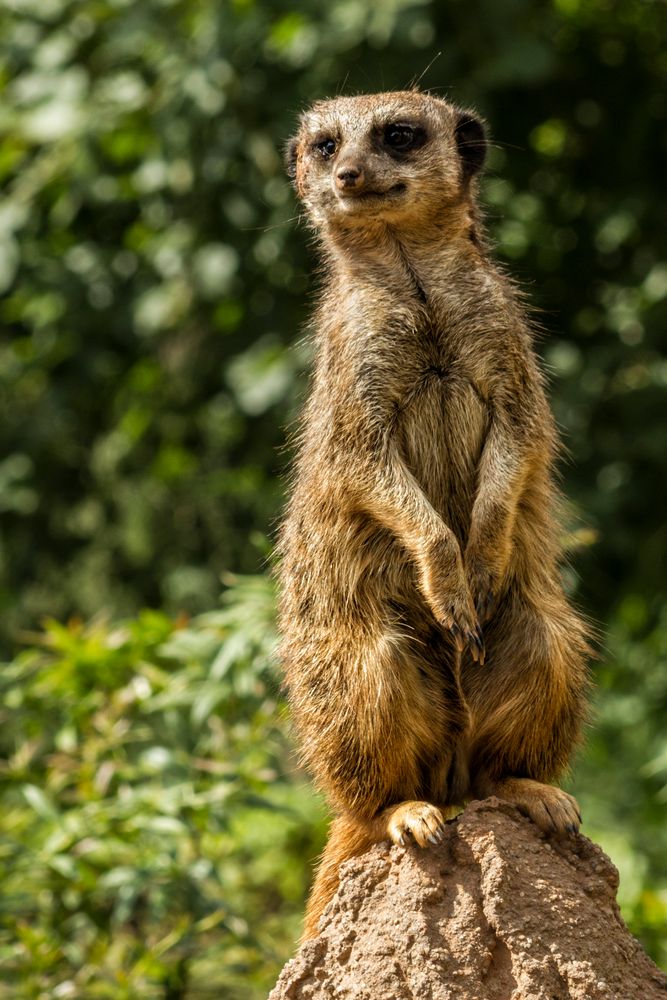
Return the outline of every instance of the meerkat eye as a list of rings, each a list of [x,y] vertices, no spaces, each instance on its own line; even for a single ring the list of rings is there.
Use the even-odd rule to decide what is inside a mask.
[[[330,159],[335,154],[337,146],[335,140],[328,138],[315,143],[315,147],[324,159]]]
[[[387,145],[394,149],[401,150],[406,150],[412,148],[416,143],[418,136],[418,130],[412,126],[405,124],[393,123],[386,126],[384,133],[384,140]]]

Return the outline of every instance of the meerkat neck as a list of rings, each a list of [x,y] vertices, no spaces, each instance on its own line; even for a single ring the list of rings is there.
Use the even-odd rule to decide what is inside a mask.
[[[366,289],[392,289],[398,295],[425,304],[447,284],[448,278],[464,268],[470,271],[481,264],[480,244],[471,237],[474,231],[469,216],[463,224],[460,218],[439,220],[426,232],[398,230],[385,222],[379,222],[373,227],[364,227],[362,232],[352,229],[332,229],[326,241],[327,255],[332,274],[342,289],[362,291]]]

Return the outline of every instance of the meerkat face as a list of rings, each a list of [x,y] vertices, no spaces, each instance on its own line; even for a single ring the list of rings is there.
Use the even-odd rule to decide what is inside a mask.
[[[433,218],[433,212],[470,196],[470,180],[483,166],[486,143],[483,125],[473,114],[454,107],[441,99],[413,91],[333,99],[317,103],[302,116],[300,130],[287,146],[288,172],[315,225],[357,226],[375,218],[398,225],[404,220],[412,225],[422,218]]]

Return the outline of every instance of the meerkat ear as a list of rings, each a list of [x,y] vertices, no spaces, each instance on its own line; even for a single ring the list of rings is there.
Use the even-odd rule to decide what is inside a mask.
[[[296,176],[298,142],[297,138],[293,137],[286,144],[284,152],[284,161],[287,173],[291,180],[295,182]]]
[[[485,128],[481,121],[471,113],[461,111],[459,115],[455,127],[455,135],[459,153],[462,162],[464,178],[468,179],[480,171],[483,166],[486,157],[487,143]]]

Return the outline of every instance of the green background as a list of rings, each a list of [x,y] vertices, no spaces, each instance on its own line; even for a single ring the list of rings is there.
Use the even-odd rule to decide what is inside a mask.
[[[312,242],[282,171],[282,147],[304,106],[319,97],[406,86],[424,72],[422,86],[482,112],[494,140],[482,194],[493,243],[537,310],[553,405],[569,453],[561,471],[570,506],[568,587],[601,632],[590,735],[568,785],[582,801],[586,833],[604,846],[620,869],[623,914],[655,960],[667,967],[667,747],[665,454],[667,450],[667,199],[664,182],[667,157],[667,6],[659,0],[447,0],[313,1],[299,5],[240,0],[7,0],[0,13],[0,625],[3,654],[0,744],[0,997],[262,998],[294,946],[311,862],[324,839],[325,811],[294,764],[274,653],[273,590],[266,571],[284,494],[287,431],[303,397],[309,352],[301,339],[317,285]]]

